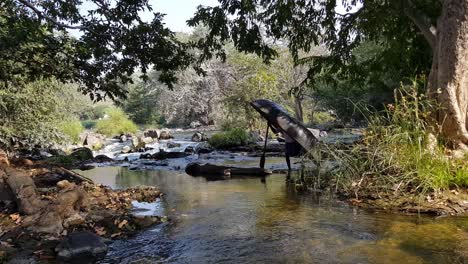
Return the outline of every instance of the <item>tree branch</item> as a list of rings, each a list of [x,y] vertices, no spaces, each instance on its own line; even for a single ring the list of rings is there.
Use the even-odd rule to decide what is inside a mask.
[[[88,28],[81,26],[73,26],[62,23],[51,17],[47,16],[44,14],[31,3],[25,0],[18,0],[18,2],[22,3],[22,4],[30,9],[40,18],[46,19],[47,20],[58,26],[65,28],[72,29],[87,30]]]
[[[432,50],[434,50],[436,45],[436,39],[437,31],[435,26],[431,24],[429,20],[425,15],[418,11],[414,4],[411,0],[403,0],[403,10],[406,16],[407,16],[412,20],[422,33],[430,45]]]

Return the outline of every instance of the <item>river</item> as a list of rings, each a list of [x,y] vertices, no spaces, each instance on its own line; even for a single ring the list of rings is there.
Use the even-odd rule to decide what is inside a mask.
[[[169,221],[141,233],[132,239],[112,242],[108,255],[101,263],[468,263],[468,217],[444,217],[412,216],[362,210],[348,205],[329,195],[297,192],[286,184],[286,175],[274,173],[263,182],[257,178],[237,178],[221,181],[208,181],[203,178],[186,175],[182,170],[167,166],[159,167],[155,166],[145,170],[134,170],[127,167],[100,167],[81,173],[97,182],[117,188],[145,185],[157,186],[166,194],[163,200],[153,204],[135,204],[140,214],[168,215]],[[269,158],[267,166],[274,167],[285,162],[279,158]],[[230,163],[246,164],[254,161],[231,158]]]

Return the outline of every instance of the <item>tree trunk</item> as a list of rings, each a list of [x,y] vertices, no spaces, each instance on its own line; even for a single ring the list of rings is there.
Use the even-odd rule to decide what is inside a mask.
[[[428,93],[430,97],[436,99],[440,107],[436,116],[441,134],[455,148],[466,148],[468,141],[467,121],[468,101],[468,0],[446,0],[443,4],[443,8],[442,13],[438,20],[437,27],[437,33],[435,49],[433,52],[433,63],[429,79]]]
[[[296,96],[295,94],[294,98],[295,102],[295,111],[296,119],[302,123],[304,122],[303,115],[302,98],[300,96]]]

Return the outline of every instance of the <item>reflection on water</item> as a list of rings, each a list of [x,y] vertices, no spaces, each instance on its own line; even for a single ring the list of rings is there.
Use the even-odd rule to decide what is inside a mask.
[[[468,218],[431,218],[366,212],[329,199],[312,195],[299,195],[287,189],[284,175],[273,175],[268,177],[264,185],[258,178],[246,178],[212,182],[207,182],[202,178],[195,178],[176,171],[130,171],[125,168],[106,167],[84,172],[82,173],[98,182],[117,188],[139,185],[156,185],[167,194],[163,205],[165,212],[172,219],[170,223],[142,233],[137,237],[128,241],[120,241],[113,244],[105,263],[128,263],[143,257],[147,263],[290,263],[466,263],[468,259]]]

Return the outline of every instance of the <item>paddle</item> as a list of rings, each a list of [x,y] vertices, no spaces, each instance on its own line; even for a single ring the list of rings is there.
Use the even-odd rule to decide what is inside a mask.
[[[265,158],[266,153],[266,149],[267,145],[268,136],[270,125],[269,121],[267,124],[267,127],[265,139],[263,153],[260,160],[260,168],[264,169],[265,165],[265,161],[266,157]]]

